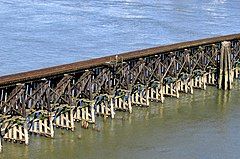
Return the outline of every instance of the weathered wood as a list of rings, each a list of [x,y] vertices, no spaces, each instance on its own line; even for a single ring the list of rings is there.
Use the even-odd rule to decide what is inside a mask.
[[[74,130],[74,121],[81,121],[82,127],[87,128],[91,122],[93,126],[97,122],[94,116],[99,115],[105,118],[115,118],[116,111],[123,111],[132,113],[134,106],[145,107],[150,107],[150,101],[156,101],[163,102],[165,98],[171,97],[180,98],[180,92],[193,94],[193,88],[205,90],[208,85],[216,86],[221,89],[232,89],[233,78],[239,77],[238,64],[240,60],[240,34],[224,37],[177,44],[143,50],[92,60],[26,73],[9,76],[0,77],[0,115],[1,136],[8,135],[7,139],[24,141],[28,145],[28,129],[32,132],[50,137],[54,137],[54,131],[53,124],[59,127]],[[20,123],[20,126],[15,126],[13,121],[17,121],[19,117],[28,123]],[[10,123],[7,127],[3,128],[4,123]]]
[[[65,128],[65,129],[74,131],[75,127],[74,122],[74,116],[73,109],[71,109],[65,112],[60,114],[59,116],[55,117],[56,119],[54,124],[56,127]]]
[[[3,139],[15,142],[23,142],[27,145],[29,144],[28,129],[26,121],[23,125],[18,125],[16,124],[12,126],[4,136]]]
[[[47,118],[42,119],[38,119],[34,120],[31,127],[30,128],[29,132],[36,134],[42,135],[46,137],[50,137],[52,138],[54,137],[53,122],[53,118],[51,114],[50,114],[45,117]]]
[[[2,151],[2,137],[0,135],[0,154]]]
[[[232,71],[231,54],[231,43],[226,41],[225,41],[221,43],[222,47],[221,46],[220,62],[219,73],[218,88],[221,89],[225,90],[233,88],[232,87]]]

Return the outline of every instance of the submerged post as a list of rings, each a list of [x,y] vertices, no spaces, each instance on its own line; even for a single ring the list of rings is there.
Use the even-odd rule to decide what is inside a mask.
[[[232,87],[232,72],[231,55],[231,43],[227,41],[225,41],[221,43],[220,60],[219,64],[218,81],[218,88],[221,89],[225,90],[229,89],[229,91]]]
[[[29,143],[29,138],[28,129],[28,125],[26,121],[23,126],[24,131],[25,143],[27,146]]]
[[[0,137],[0,154],[2,151],[2,137]]]

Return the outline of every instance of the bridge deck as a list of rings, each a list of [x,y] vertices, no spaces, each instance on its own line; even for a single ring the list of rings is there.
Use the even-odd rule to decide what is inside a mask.
[[[207,85],[216,86],[220,89],[230,90],[234,79],[240,79],[240,34],[235,34],[224,36],[204,39],[156,47],[93,59],[32,71],[10,75],[0,77],[0,152],[1,150],[1,139],[16,142],[24,142],[27,146],[29,142],[29,133],[39,134],[48,137],[54,137],[54,128],[63,128],[74,131],[75,128],[74,121],[81,121],[83,128],[88,128],[90,124],[94,128],[97,121],[95,117],[100,115],[106,118],[110,117],[113,119],[117,111],[123,111],[128,113],[132,113],[134,107],[149,107],[151,102],[164,102],[165,97],[170,97],[179,98],[180,93],[188,93],[193,94],[194,89],[199,89],[206,90]]]
[[[9,85],[23,82],[31,81],[43,78],[60,75],[62,74],[74,72],[80,70],[87,69],[102,65],[107,62],[114,61],[116,57],[116,55],[113,55],[109,56],[93,59],[62,65],[46,68],[27,72],[19,73],[11,75],[8,75],[0,77],[0,87],[5,85]],[[240,34],[231,34],[233,35],[228,35],[224,36],[209,38],[198,40],[186,42],[184,42],[168,45],[160,46],[146,49],[134,51],[118,54],[119,59],[123,60],[127,60],[131,59],[144,57],[156,54],[164,53],[173,51],[186,48],[202,45],[220,42],[223,41],[227,41],[236,39],[240,39]]]

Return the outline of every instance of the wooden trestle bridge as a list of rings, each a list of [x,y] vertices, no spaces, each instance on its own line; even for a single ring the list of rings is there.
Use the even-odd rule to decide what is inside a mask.
[[[39,134],[48,137],[54,137],[54,131],[55,127],[65,128],[74,131],[74,121],[81,121],[83,127],[87,128],[89,124],[94,124],[96,115],[102,116],[105,118],[114,118],[116,111],[125,111],[131,113],[135,107],[149,107],[151,101],[163,102],[165,97],[169,96],[179,98],[180,92],[193,94],[195,88],[205,90],[207,85],[212,85],[224,90],[231,89],[233,80],[240,77],[240,34],[230,35],[180,43],[141,50],[110,56],[94,59],[33,71],[0,77],[0,135],[1,139],[0,146],[2,149],[2,140],[29,144],[29,133]]]

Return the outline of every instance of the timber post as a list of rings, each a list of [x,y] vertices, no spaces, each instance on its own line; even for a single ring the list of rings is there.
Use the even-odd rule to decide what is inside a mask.
[[[205,39],[162,46],[94,59],[38,70],[0,77],[0,123],[1,127],[0,142],[0,152],[2,149],[2,139],[9,141],[17,142],[29,144],[30,132],[50,137],[54,136],[54,126],[74,130],[74,119],[78,121],[81,120],[83,128],[88,128],[89,123],[94,124],[98,122],[95,115],[102,115],[105,119],[108,117],[114,118],[117,111],[132,112],[136,106],[145,107],[151,106],[150,100],[152,101],[163,102],[165,98],[175,97],[180,98],[180,92],[193,94],[193,89],[200,89],[205,90],[207,86],[214,86],[224,90],[231,90],[234,77],[239,79],[240,53],[240,34]],[[117,58],[121,59],[119,62]]]
[[[225,41],[224,40],[221,44],[220,57],[219,65],[219,69],[218,76],[219,74],[218,81],[218,87],[219,89],[228,90],[226,89],[230,90],[232,87],[232,80],[233,82],[232,75],[232,71],[231,54],[231,42]]]
[[[0,137],[0,154],[2,151],[2,137]]]

